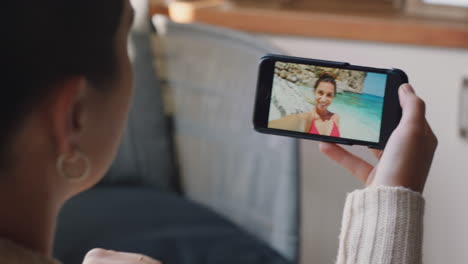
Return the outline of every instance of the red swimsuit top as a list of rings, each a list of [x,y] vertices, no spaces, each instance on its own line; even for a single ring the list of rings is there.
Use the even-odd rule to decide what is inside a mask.
[[[330,135],[328,136],[336,137],[340,137],[340,134],[339,129],[336,123],[332,121],[333,123],[333,127]],[[312,123],[309,133],[312,134],[316,134],[320,135],[320,134],[315,125],[315,120],[313,120]]]

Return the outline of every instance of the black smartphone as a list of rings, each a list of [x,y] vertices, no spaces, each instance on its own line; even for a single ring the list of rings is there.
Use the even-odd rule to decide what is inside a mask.
[[[269,54],[261,58],[259,66],[259,73],[254,113],[254,127],[258,132],[351,145],[362,145],[378,149],[383,149],[391,134],[398,124],[401,118],[402,112],[399,102],[398,91],[400,85],[408,82],[408,76],[400,69],[385,69],[357,66],[349,63],[328,61]]]

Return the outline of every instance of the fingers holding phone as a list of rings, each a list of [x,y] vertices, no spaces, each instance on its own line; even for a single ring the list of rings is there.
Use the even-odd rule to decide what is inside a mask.
[[[426,180],[437,145],[437,140],[425,117],[425,102],[417,96],[409,84],[407,75],[399,69],[384,69],[352,65],[348,63],[301,58],[270,54],[261,58],[254,115],[254,128],[259,132],[321,141],[320,150],[349,171],[367,185],[403,186],[419,192],[423,191]],[[333,143],[368,146],[379,161],[375,166]],[[304,121],[301,116],[313,117]]]
[[[405,84],[400,87],[399,94],[400,101],[403,111],[402,120],[391,136],[383,154],[378,168],[376,172],[375,185],[399,186],[406,187],[415,191],[422,192],[429,172],[438,142],[436,137],[426,119],[425,114],[425,104],[423,100],[416,95],[412,87],[408,84]]]
[[[362,159],[334,144],[326,143],[320,143],[320,150],[330,158],[334,160],[347,169],[355,176],[368,185],[400,186],[408,188],[419,192],[423,191],[437,145],[437,139],[429,125],[425,117],[425,102],[416,95],[412,87],[408,84],[403,84],[399,89],[399,98],[403,113],[401,121],[390,137],[384,151],[372,150],[374,155],[380,160],[375,167],[371,165]]]
[[[140,254],[119,252],[97,248],[89,251],[86,255],[83,261],[83,264],[161,264],[161,262],[155,260],[149,257]]]

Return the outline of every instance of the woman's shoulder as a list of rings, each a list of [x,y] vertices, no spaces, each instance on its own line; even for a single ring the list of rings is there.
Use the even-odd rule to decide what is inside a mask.
[[[335,123],[339,123],[340,119],[340,118],[339,114],[335,113],[334,112],[331,118],[331,121],[332,119]]]
[[[319,117],[317,113],[315,106],[310,112],[307,112],[307,114],[311,122],[312,121],[318,119]]]

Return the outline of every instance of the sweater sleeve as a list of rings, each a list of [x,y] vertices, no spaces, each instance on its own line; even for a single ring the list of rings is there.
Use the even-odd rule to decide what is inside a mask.
[[[349,194],[346,201],[344,210],[341,230],[337,264],[418,264],[422,263],[422,245],[424,202],[421,194],[402,187],[388,187],[378,186],[355,191]]]

